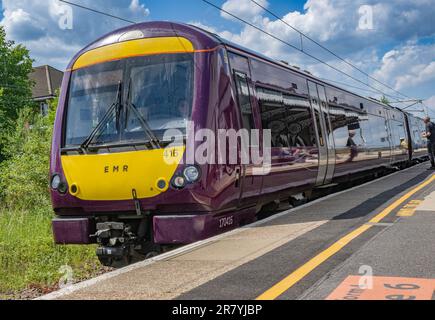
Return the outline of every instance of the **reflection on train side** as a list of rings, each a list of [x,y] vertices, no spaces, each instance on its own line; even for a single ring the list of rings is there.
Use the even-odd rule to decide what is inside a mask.
[[[412,144],[412,149],[414,153],[419,154],[426,154],[427,152],[426,145],[427,145],[426,141],[427,140],[422,137],[422,133],[426,131],[423,123],[418,119],[414,117],[409,117],[408,119],[409,121],[409,125]]]
[[[391,112],[387,119],[386,114],[376,115],[351,107],[346,108],[329,102],[329,116],[332,130],[328,128],[329,140],[335,143],[335,156],[336,172],[349,169],[346,163],[370,162],[375,166],[387,159],[398,160],[408,158],[408,141],[403,114]],[[281,171],[292,170],[302,169],[315,170],[318,164],[319,154],[317,146],[312,114],[308,98],[300,96],[283,93],[279,91],[261,87],[256,87],[257,95],[259,100],[261,116],[263,127],[271,130],[272,136],[272,146],[273,172]],[[424,145],[420,133],[421,129],[416,121],[416,127],[413,134],[416,139],[413,147],[415,151],[421,150]]]
[[[256,93],[259,104],[260,115],[263,129],[270,129],[272,138],[271,144],[272,148],[272,162],[271,175],[265,178],[264,187],[276,185],[278,179],[288,187],[307,183],[309,184],[313,183],[317,173],[319,160],[319,154],[316,141],[316,134],[313,122],[310,103],[307,96],[299,95],[290,91],[280,91],[260,86],[256,86]]]
[[[389,157],[393,155],[408,155],[408,142],[403,119],[396,120],[392,118],[388,121],[383,117],[356,110],[345,109],[341,106],[335,106],[330,103],[329,110],[332,132],[327,132],[335,142],[336,154],[336,163],[359,161]],[[316,144],[316,139],[311,111],[308,99],[300,96],[285,94],[279,91],[260,87],[256,87],[257,95],[259,100],[263,127],[271,130],[272,138],[273,155],[275,159],[285,158],[293,163],[304,163],[308,162],[317,165],[318,154]],[[417,147],[423,146],[424,142],[419,138],[420,143]],[[413,135],[418,136],[418,128]],[[391,132],[390,137],[387,132]]]
[[[277,91],[259,87],[257,87],[257,93],[260,103],[261,116],[263,127],[271,130],[273,154],[277,158],[285,156],[290,156],[291,161],[295,163],[303,163],[317,158],[316,155],[316,137],[312,122],[312,118],[308,99],[281,93]],[[316,161],[310,161],[317,165]]]
[[[380,116],[361,111],[344,109],[330,103],[330,117],[333,130],[333,136],[335,141],[336,153],[336,165],[347,162],[353,162],[374,160],[393,157],[402,158],[408,157],[408,142],[404,119],[400,113],[395,114],[388,120],[382,116]]]
[[[364,110],[360,110],[354,107],[335,104],[334,101],[329,101],[329,117],[332,130],[328,127],[329,141],[335,141],[335,157],[336,171],[341,171],[342,164],[366,161],[373,162],[374,166],[383,161],[391,158],[395,160],[408,157],[408,140],[405,125],[405,119],[401,113],[392,111],[388,115],[379,111],[379,115],[369,114]],[[272,172],[282,172],[290,169],[293,171],[299,169],[315,170],[318,164],[319,156],[316,140],[316,135],[310,103],[308,97],[263,87],[257,85],[256,92],[259,103],[262,125],[263,129],[270,129],[272,137],[272,157],[273,163]],[[414,144],[414,150],[419,150],[424,144],[418,132],[422,129],[417,127],[414,131],[414,137],[419,137]],[[420,125],[417,121],[415,126]]]

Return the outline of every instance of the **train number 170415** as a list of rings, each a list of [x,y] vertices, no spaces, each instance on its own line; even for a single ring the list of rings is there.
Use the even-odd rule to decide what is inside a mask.
[[[224,228],[233,225],[234,221],[234,220],[233,216],[229,216],[227,217],[226,217],[219,219],[219,228]]]

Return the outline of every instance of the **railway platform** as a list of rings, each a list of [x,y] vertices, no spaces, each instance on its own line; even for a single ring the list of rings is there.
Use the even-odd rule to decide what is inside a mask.
[[[427,169],[429,163],[423,163],[350,189],[321,198],[296,208],[285,211],[242,228],[193,244],[71,286],[45,296],[39,299],[175,299],[190,300],[213,299],[238,300],[267,299],[329,299],[352,300],[369,299],[410,300],[415,299],[430,300],[435,298],[435,172]]]

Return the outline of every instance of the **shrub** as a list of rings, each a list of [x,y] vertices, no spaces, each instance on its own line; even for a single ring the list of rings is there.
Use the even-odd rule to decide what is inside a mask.
[[[5,145],[4,143],[3,154],[6,155],[6,160],[0,164],[0,199],[3,206],[12,209],[18,209],[48,206],[49,202],[48,177],[49,167],[49,158],[54,115],[57,103],[57,99],[50,103],[49,115],[44,117],[36,113],[30,108],[26,108],[21,111],[14,130],[4,137]]]
[[[4,136],[5,145],[2,151],[7,160],[0,164],[0,297],[20,297],[19,292],[27,288],[41,288],[37,291],[43,293],[45,288],[55,288],[58,281],[61,276],[60,268],[65,265],[71,267],[75,281],[92,276],[101,272],[101,267],[95,255],[95,246],[59,246],[54,244],[51,228],[52,210],[50,202],[48,182],[49,160],[52,131],[57,100],[54,100],[50,105],[48,118],[35,113],[32,109],[26,108],[21,111],[14,130]]]

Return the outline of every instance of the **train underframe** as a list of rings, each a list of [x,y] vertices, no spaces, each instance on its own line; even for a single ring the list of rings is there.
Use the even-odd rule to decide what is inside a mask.
[[[121,267],[141,260],[150,258],[159,254],[163,251],[163,246],[154,243],[152,233],[152,216],[142,218],[138,218],[132,215],[132,218],[124,219],[118,217],[110,218],[106,216],[95,218],[95,228],[96,232],[92,235],[95,239],[98,245],[96,252],[98,259],[103,265],[113,267]]]

